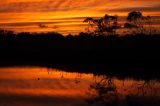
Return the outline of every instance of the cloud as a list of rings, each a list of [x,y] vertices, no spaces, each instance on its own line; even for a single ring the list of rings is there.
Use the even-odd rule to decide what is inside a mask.
[[[160,4],[156,4],[159,3],[159,0],[111,0],[113,1],[109,0],[6,0],[1,2],[0,3],[0,13],[14,13],[37,12],[45,13],[50,12],[61,12],[76,11],[77,14],[84,14],[85,11],[85,15],[93,13],[95,14],[100,13],[98,14],[103,14],[107,11],[108,12],[127,12],[133,10],[150,11],[148,12],[155,11],[160,11],[160,7],[159,9]]]
[[[12,2],[0,3],[3,4],[0,8],[0,12],[45,12],[56,11],[60,11],[77,10],[82,10],[87,9],[92,7],[97,6],[107,1],[98,2],[98,3],[96,2],[100,0],[87,0],[89,1],[83,0],[75,0],[77,1],[69,0],[55,0],[57,1],[49,0],[38,0],[36,1],[24,1]]]
[[[156,4],[158,5],[148,6],[135,7],[131,7],[119,8],[109,10],[109,11],[114,12],[124,12],[137,11],[151,12],[155,11],[154,12],[160,11],[160,4]]]

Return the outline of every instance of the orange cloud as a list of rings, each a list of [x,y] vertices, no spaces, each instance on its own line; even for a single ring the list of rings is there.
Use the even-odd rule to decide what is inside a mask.
[[[107,13],[110,14],[127,15],[128,12],[132,10],[141,10],[148,14],[153,15],[160,15],[160,11],[159,7],[160,5],[159,0],[2,0],[0,3],[0,18],[1,22],[0,23],[5,22],[17,22],[23,21],[21,22],[30,21],[37,21],[41,19],[49,19],[67,17],[78,17],[97,16],[102,16]]]
[[[70,0],[6,0],[0,2],[0,11],[1,13],[10,12],[46,12],[63,11],[84,10],[89,11],[87,10],[94,11],[105,10],[127,8],[146,7],[150,6],[151,7],[160,4],[159,1],[160,0],[74,0],[76,1]],[[155,11],[153,10],[155,9],[151,10],[149,11]]]

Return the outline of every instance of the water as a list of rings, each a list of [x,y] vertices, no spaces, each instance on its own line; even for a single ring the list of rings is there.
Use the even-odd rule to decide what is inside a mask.
[[[97,76],[91,73],[88,74],[75,72],[65,72],[64,70],[52,69],[41,67],[4,67],[0,69],[0,106],[86,106],[90,105],[97,106],[104,106],[102,105],[114,106],[118,104],[118,106],[133,106],[137,105],[146,106],[150,106],[154,103],[154,106],[160,106],[160,84],[159,80],[155,80],[155,79],[147,81],[143,80],[137,80],[129,78],[125,79],[117,79],[119,78],[103,75]]]

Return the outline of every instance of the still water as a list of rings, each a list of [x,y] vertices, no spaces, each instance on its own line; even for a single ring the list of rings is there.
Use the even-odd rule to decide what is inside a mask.
[[[137,80],[129,78],[123,79],[117,79],[119,78],[103,75],[97,76],[91,73],[88,74],[75,72],[66,72],[63,70],[53,69],[41,67],[2,67],[0,70],[0,106],[92,106],[137,106],[135,105],[142,106],[149,106],[153,105],[156,106],[160,106],[160,84],[159,80],[154,79],[145,81],[146,80]]]

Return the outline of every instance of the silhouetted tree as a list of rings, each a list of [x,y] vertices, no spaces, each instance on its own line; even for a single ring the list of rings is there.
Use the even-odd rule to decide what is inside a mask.
[[[15,35],[13,31],[5,30],[0,30],[0,36],[5,38],[6,39],[13,39]]]
[[[87,18],[83,21],[88,23],[90,27],[92,27],[93,30],[96,35],[97,33],[101,35],[101,33],[107,32],[108,36],[110,34],[115,34],[116,30],[117,29],[121,26],[118,25],[118,17],[116,16],[111,16],[106,14],[105,16],[98,19],[94,19],[90,17]]]
[[[137,31],[138,33],[140,28],[141,30],[143,27],[142,21],[143,17],[142,13],[138,11],[133,11],[129,13],[128,12],[127,21],[129,22],[125,23],[125,27],[128,28],[135,28]]]
[[[94,23],[94,19],[90,17],[86,18],[83,22],[87,22],[89,26],[88,25],[87,32],[90,32],[90,27],[93,28]]]
[[[103,27],[105,27],[105,31],[110,32],[115,34],[116,30],[116,29],[120,27],[118,24],[118,16],[110,16],[106,14],[104,17],[105,26]]]
[[[147,30],[145,26],[146,25],[150,26],[147,28],[151,29],[149,30],[150,32],[148,33],[152,34],[150,33],[154,31],[150,31],[152,30],[151,25],[151,17],[149,16],[143,16],[143,14],[139,11],[133,11],[129,13],[127,17],[127,20],[128,22],[124,24],[125,28],[132,28],[136,29],[136,33],[144,34]]]
[[[147,16],[145,17],[144,18],[145,24],[148,29],[147,31],[149,34],[150,35],[151,35],[157,32],[156,28],[152,25],[153,20],[151,16]]]
[[[141,12],[137,11],[133,11],[129,13],[127,19],[127,20],[131,22],[132,21],[135,23],[137,23],[135,22],[143,17],[143,16]]]

